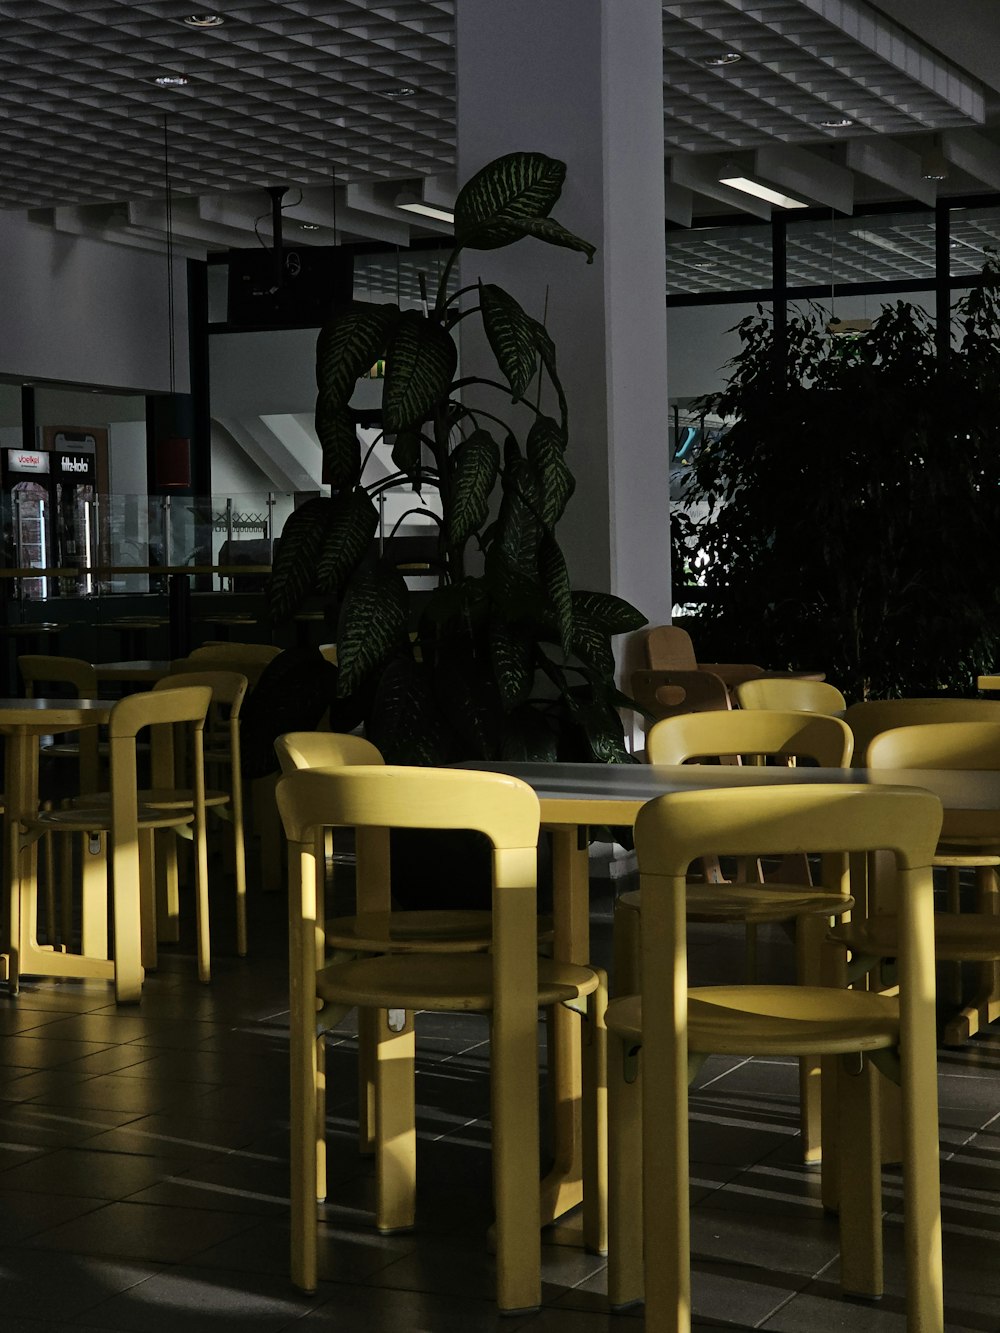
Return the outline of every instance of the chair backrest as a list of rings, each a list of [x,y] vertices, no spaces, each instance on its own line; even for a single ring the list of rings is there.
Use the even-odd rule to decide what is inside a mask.
[[[212,690],[206,685],[174,686],[170,688],[156,689],[129,695],[117,702],[111,710],[108,725],[109,740],[113,743],[117,739],[134,739],[139,731],[148,726],[188,722],[203,724],[212,700]]]
[[[154,691],[194,685],[205,685],[211,689],[213,705],[224,705],[229,711],[229,715],[238,718],[248,687],[247,675],[235,670],[203,670],[198,663],[185,658],[171,663],[170,674],[155,683],[152,687]]]
[[[193,650],[188,655],[188,660],[237,658],[266,664],[281,653],[281,648],[271,644],[249,643],[230,641],[213,641]]]
[[[879,733],[869,744],[864,762],[868,768],[923,769],[959,769],[1000,771],[1000,719],[996,722],[951,722],[916,724],[898,727]]]
[[[631,693],[636,702],[645,713],[654,718],[663,718],[685,713],[726,710],[731,708],[730,695],[723,682],[713,674],[696,670],[676,671],[661,669],[640,669],[633,672],[631,678]]]
[[[323,892],[326,830],[348,826],[356,829],[358,911],[387,911],[390,906],[389,832],[394,828],[474,830],[484,834],[492,846],[492,950],[495,977],[494,1040],[505,1040],[507,1031],[537,1022],[537,849],[540,804],[529,785],[503,774],[460,770],[360,764],[336,770],[303,770],[284,775],[277,784],[276,798],[289,846],[290,941],[293,1005],[297,993],[312,997],[316,967],[323,964]]]
[[[849,728],[838,718],[814,713],[755,710],[737,711],[727,712],[690,713],[664,719],[651,726],[646,738],[646,753],[649,763],[677,765],[695,759],[750,755],[793,757],[811,760],[823,767],[845,767],[851,762],[853,741]]]
[[[18,667],[24,684],[26,697],[34,697],[39,691],[35,688],[49,683],[68,684],[75,690],[77,697],[98,697],[98,683],[95,669],[92,664],[82,659],[52,655],[26,654],[18,656]]]
[[[329,732],[301,731],[288,733],[275,740],[275,748],[283,774],[309,769],[333,768],[350,765],[381,765],[384,761],[377,747],[362,737],[352,734]]]
[[[958,722],[1000,722],[1000,701],[956,698],[915,698],[872,701],[852,704],[845,712],[844,718],[855,736],[855,754],[862,760],[871,741],[880,732],[899,727],[929,723]]]
[[[757,709],[814,712],[833,715],[842,714],[846,708],[846,701],[839,689],[827,682],[791,677],[760,677],[737,684],[733,690],[740,709]]]
[[[670,625],[661,625],[649,629],[645,636],[644,649],[646,666],[651,670],[698,670],[698,665],[692,641],[687,632],[678,626]]]

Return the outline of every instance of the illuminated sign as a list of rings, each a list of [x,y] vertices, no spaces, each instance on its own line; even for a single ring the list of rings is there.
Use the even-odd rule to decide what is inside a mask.
[[[49,454],[45,451],[7,449],[7,467],[10,472],[47,474],[50,470],[49,461]]]

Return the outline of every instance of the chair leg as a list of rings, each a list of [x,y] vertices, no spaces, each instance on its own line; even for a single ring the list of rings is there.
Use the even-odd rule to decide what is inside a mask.
[[[103,833],[95,837],[80,835],[81,859],[81,953],[87,957],[105,958],[109,956],[108,905],[108,889],[109,869],[107,859],[108,836]]]
[[[582,1123],[584,1196],[583,1201],[583,1226],[585,1247],[592,1253],[606,1254],[608,1246],[608,1165],[607,1048],[606,1012],[607,1008],[607,979],[601,972],[601,984],[589,998],[586,1023],[584,1027],[584,1094]]]
[[[322,1138],[324,1125],[317,1115],[319,1076],[318,1038],[300,1021],[293,1021],[291,1029],[290,1180],[291,1279],[296,1288],[308,1292],[316,1291],[318,1231],[316,1200],[317,1182],[318,1141]]]
[[[835,1064],[841,1140],[851,1144],[850,1154],[842,1154],[840,1164],[840,1216],[841,1284],[846,1292],[868,1298],[881,1297],[883,1290],[883,1259],[881,1161],[878,1100],[879,1076],[871,1062],[859,1054],[843,1057]]]
[[[415,1043],[412,1015],[400,1010],[379,1010],[377,1014],[375,1089],[376,1173],[376,1225],[381,1232],[413,1228],[416,1209],[416,1150],[414,1069]],[[395,1026],[401,1016],[401,1026]]]
[[[198,969],[199,980],[206,983],[211,980],[211,957],[208,870],[207,841],[204,808],[199,815],[196,810],[193,851],[195,866],[195,886]]]
[[[358,1152],[363,1155],[372,1155],[375,1151],[375,1044],[379,1021],[385,1021],[376,1010],[363,1009],[358,1011]]]
[[[803,1162],[816,1163],[822,1159],[822,1108],[820,1060],[813,1056],[804,1056],[799,1059],[800,1083],[800,1119]],[[805,985],[823,985],[824,951],[824,938],[829,926],[828,918],[820,916],[808,916],[797,919],[795,934],[798,983]]]
[[[141,927],[141,956],[143,967],[154,971],[158,967],[156,894],[155,887],[156,872],[155,861],[155,829],[140,830],[139,881]]]
[[[978,965],[977,971],[976,996],[946,1024],[942,1038],[944,1045],[960,1045],[1000,1017],[1000,962],[994,960]],[[985,914],[1000,915],[1000,896],[995,868],[985,866],[976,868],[977,910]]]
[[[155,840],[157,919],[157,938],[166,943],[176,943],[180,938],[179,919],[179,875],[177,838],[171,829],[156,831]]]
[[[238,956],[245,957],[248,951],[247,932],[245,837],[241,787],[238,774],[234,774],[232,796],[232,814],[234,873],[236,900],[236,935]]]
[[[613,959],[611,976],[613,981],[615,995],[619,996],[639,993],[641,987],[639,938],[641,917],[641,911],[627,904],[615,903],[613,930]]]
[[[609,1213],[608,1296],[612,1308],[620,1308],[642,1301],[644,1292],[642,1215],[643,1209],[641,1058],[638,1053],[628,1053],[620,1035],[612,1031],[608,1036],[609,1108],[608,1209]]]
[[[498,1039],[495,1021],[491,1029],[491,1061],[492,1143],[496,1236],[497,1302],[502,1313],[536,1310],[541,1305],[541,1208],[539,1184],[539,1157],[538,1070],[535,1022],[531,1024],[530,1039],[504,1043]]]

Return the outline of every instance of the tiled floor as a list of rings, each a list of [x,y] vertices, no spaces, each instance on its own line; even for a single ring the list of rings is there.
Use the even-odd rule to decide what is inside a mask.
[[[571,1249],[544,1246],[544,1309],[534,1317],[501,1319],[492,1307],[493,1265],[484,1243],[490,1212],[485,1027],[476,1018],[427,1018],[420,1026],[420,1230],[382,1238],[371,1227],[372,1172],[352,1147],[353,1063],[349,1036],[330,1051],[332,1201],[323,1228],[323,1280],[314,1298],[298,1294],[287,1279],[287,1042],[282,898],[257,895],[253,904],[250,959],[232,958],[220,920],[213,983],[199,986],[190,949],[166,950],[160,972],[148,979],[140,1008],[116,1009],[104,984],[28,982],[17,999],[0,998],[0,1330],[4,1333],[47,1333],[68,1328],[106,1331],[325,1330],[346,1333],[475,1333],[488,1329],[590,1333],[641,1328],[641,1312],[608,1313],[603,1261]],[[818,1207],[816,1175],[797,1162],[796,1073],[791,1064],[710,1061],[692,1098],[693,1218],[696,1327],[888,1333],[903,1329],[898,1181],[887,1175],[887,1293],[878,1305],[841,1300],[837,1285],[837,1227]],[[940,1060],[948,1329],[1000,1330],[1000,1038],[989,1037]],[[717,932],[693,941],[693,967],[705,973],[721,964]],[[594,918],[597,950],[607,945],[607,912]]]

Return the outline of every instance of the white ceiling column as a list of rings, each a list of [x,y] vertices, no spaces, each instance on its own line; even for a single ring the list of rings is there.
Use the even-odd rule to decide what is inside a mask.
[[[662,47],[662,7],[659,0],[595,0],[582,6],[578,0],[506,0],[464,0],[457,5],[458,179],[463,182],[488,161],[510,151],[537,150],[568,163],[567,185],[552,216],[598,247],[591,267],[581,254],[528,239],[502,250],[463,254],[463,284],[482,277],[507,289],[539,320],[545,310],[569,404],[569,463],[578,484],[558,532],[574,586],[617,593],[637,605],[654,623],[670,618],[669,568]],[[467,319],[461,324],[463,373],[488,365]],[[510,404],[495,408],[506,417]]]

